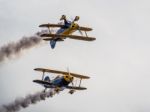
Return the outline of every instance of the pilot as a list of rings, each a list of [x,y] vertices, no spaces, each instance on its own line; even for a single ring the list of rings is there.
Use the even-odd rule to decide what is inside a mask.
[[[65,15],[61,15],[63,16],[59,19],[61,20],[64,20],[64,27],[62,28],[69,28],[71,24],[69,21],[68,22]]]

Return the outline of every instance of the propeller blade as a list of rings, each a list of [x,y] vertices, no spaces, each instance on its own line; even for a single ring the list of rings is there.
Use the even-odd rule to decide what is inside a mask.
[[[73,80],[71,83],[73,87],[74,85]]]
[[[69,67],[67,67],[67,71],[69,76],[70,76],[70,72]],[[72,86],[74,86],[73,79],[71,82]]]
[[[83,35],[82,31],[80,30],[80,26],[78,30],[81,35]]]
[[[69,19],[73,22],[74,22],[74,19],[72,18]]]
[[[69,76],[70,76],[70,72],[68,67],[67,66],[67,71]]]

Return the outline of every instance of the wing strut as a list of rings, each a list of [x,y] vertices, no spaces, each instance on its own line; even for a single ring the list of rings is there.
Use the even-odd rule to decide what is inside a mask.
[[[42,80],[44,80],[44,77],[45,73],[44,75],[45,72],[43,70]]]
[[[85,34],[87,38],[88,36],[85,30]]]
[[[81,86],[82,78],[80,79],[79,88]]]
[[[48,28],[50,35],[51,33],[50,27],[49,26]]]

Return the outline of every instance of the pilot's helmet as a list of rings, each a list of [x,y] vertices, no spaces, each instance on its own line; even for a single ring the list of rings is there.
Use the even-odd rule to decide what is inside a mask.
[[[76,16],[74,20],[74,21],[78,21],[79,20],[79,16]]]
[[[67,19],[66,18],[66,16],[64,15],[62,15],[60,19],[61,20]]]

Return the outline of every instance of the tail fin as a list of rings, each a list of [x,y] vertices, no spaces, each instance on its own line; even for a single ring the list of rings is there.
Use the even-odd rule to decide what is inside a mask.
[[[64,16],[63,14],[60,19],[61,20],[65,20],[66,18],[65,14]]]
[[[54,49],[56,44],[56,40],[50,40],[50,44],[52,49]]]
[[[50,80],[49,76],[47,76],[43,79],[45,80],[43,81],[50,82]]]

